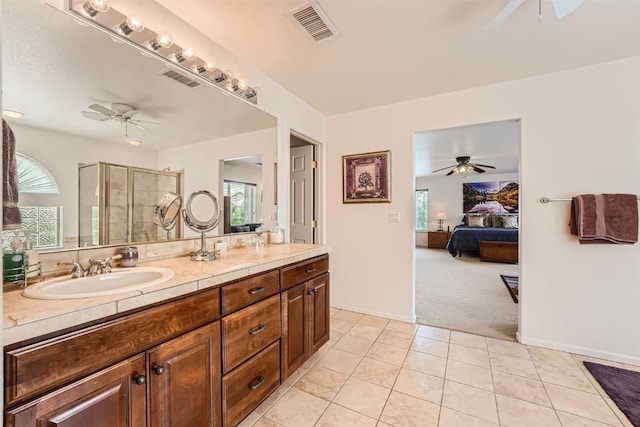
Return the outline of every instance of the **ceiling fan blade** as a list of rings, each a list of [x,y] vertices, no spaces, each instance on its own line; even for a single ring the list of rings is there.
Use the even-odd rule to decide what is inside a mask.
[[[561,19],[568,15],[577,9],[583,2],[583,0],[552,0],[552,2],[557,19]]]
[[[488,168],[495,169],[495,167],[490,165],[478,164],[477,163],[474,165],[483,167]]]
[[[497,27],[511,15],[518,8],[523,4],[525,0],[511,0],[489,23],[482,29],[486,31],[491,30]]]
[[[88,108],[103,114],[109,117],[115,116],[118,114],[117,113],[108,108],[103,106],[99,104],[93,104],[88,107]]]
[[[458,165],[452,165],[450,166],[449,166],[439,169],[438,169],[431,172],[434,173],[444,170],[457,166]]]
[[[100,121],[104,121],[109,120],[109,117],[104,115],[105,114],[95,112],[81,111],[82,117],[83,115],[86,119],[87,118]]]
[[[158,125],[161,123],[157,122],[143,120],[133,119],[128,120],[131,122],[140,123],[151,124]]]
[[[472,165],[472,166],[474,170],[475,171],[479,173],[483,173],[487,172],[485,170],[480,168],[476,165]]]
[[[134,126],[142,130],[148,130],[148,129],[134,122],[130,121],[128,122],[130,123]]]
[[[453,174],[454,172],[454,170],[452,170],[445,175],[445,176],[449,176]]]

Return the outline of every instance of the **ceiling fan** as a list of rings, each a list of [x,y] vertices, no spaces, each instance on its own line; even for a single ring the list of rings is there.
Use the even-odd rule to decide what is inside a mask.
[[[510,0],[508,4],[484,27],[484,30],[489,30],[497,27],[503,22],[525,2],[525,0]],[[576,10],[583,2],[583,0],[551,0],[557,19],[561,19]],[[542,21],[542,0],[538,0],[539,13],[538,20]]]
[[[99,104],[93,104],[88,107],[91,111],[81,111],[82,116],[93,120],[104,121],[113,120],[126,125],[130,124],[142,130],[148,130],[139,123],[157,124],[157,123],[134,119],[132,118],[138,111],[130,105],[121,103],[112,103],[111,109]]]
[[[452,170],[448,172],[445,176],[449,176],[453,174],[461,174],[465,175],[469,173],[474,171],[478,173],[482,173],[487,172],[480,167],[495,169],[495,167],[490,165],[476,164],[470,163],[470,156],[460,156],[455,158],[457,163],[458,164],[449,166],[434,171],[431,173],[435,173],[446,169],[453,168]]]

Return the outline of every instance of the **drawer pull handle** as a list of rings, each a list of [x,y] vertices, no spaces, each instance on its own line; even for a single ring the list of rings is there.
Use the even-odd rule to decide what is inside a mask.
[[[309,268],[311,269],[307,269],[306,272],[307,273],[312,273],[316,271],[318,269],[314,268]]]
[[[146,377],[143,375],[137,374],[134,377],[135,384],[142,385],[146,383]]]
[[[264,325],[261,325],[255,329],[249,331],[249,334],[252,335],[256,335],[262,332],[266,329],[266,325],[262,324]]]
[[[159,365],[152,367],[153,372],[157,375],[161,375],[163,374],[165,370],[164,366],[160,365]]]
[[[260,286],[249,290],[249,294],[254,295],[262,292],[265,290],[264,286]]]
[[[317,292],[317,288],[314,288],[312,289],[308,291],[307,290],[307,295],[312,295],[316,293]]]
[[[260,376],[248,385],[251,390],[255,390],[256,389],[263,384],[266,378],[264,376]]]

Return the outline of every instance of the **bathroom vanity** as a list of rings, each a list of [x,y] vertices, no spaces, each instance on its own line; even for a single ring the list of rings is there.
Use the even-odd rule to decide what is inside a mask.
[[[312,354],[329,340],[329,248],[323,245],[268,245],[258,252],[253,248],[230,251],[219,259],[208,263],[193,262],[184,257],[153,261],[146,264],[167,266],[177,273],[170,281],[153,289],[118,296],[90,298],[83,305],[81,300],[30,300],[15,294],[5,294],[4,333],[5,426],[165,426],[235,426],[252,411]],[[109,307],[116,311],[106,316],[95,313],[109,313]]]

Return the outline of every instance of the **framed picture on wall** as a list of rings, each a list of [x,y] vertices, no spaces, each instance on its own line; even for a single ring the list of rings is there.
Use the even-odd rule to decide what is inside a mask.
[[[383,151],[343,156],[343,203],[387,203],[391,202],[391,179],[390,160],[391,152],[389,151]]]

